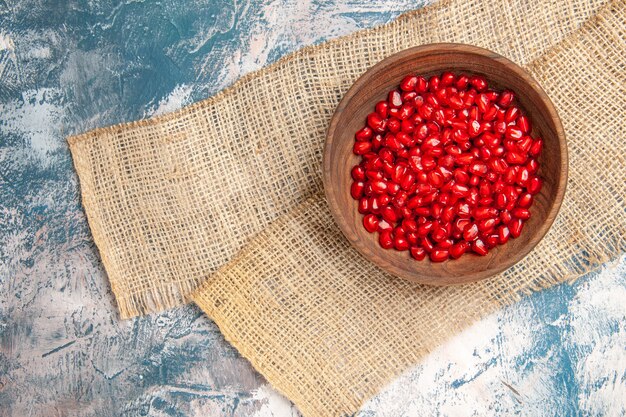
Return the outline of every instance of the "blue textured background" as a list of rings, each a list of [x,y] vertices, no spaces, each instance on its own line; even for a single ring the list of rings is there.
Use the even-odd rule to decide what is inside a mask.
[[[194,305],[128,321],[120,321],[78,198],[78,184],[65,140],[68,134],[170,111],[219,91],[245,73],[257,69],[302,46],[389,21],[400,13],[423,5],[419,1],[316,0],[180,1],[22,1],[0,1],[0,416],[297,416],[294,406],[273,391],[223,339],[216,327]],[[364,416],[438,415],[623,416],[626,410],[626,269],[624,259],[571,285],[562,285],[533,296],[478,323],[450,341],[368,403],[360,414]]]

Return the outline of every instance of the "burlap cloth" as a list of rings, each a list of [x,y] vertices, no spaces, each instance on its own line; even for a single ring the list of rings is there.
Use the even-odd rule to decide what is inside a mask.
[[[123,318],[169,308],[192,298],[218,325],[228,340],[279,390],[292,400],[307,417],[352,414],[369,396],[455,332],[480,317],[534,290],[572,279],[623,253],[626,247],[626,2],[593,0],[515,1],[451,0],[401,16],[393,23],[301,50],[260,71],[250,74],[214,97],[158,118],[100,129],[68,138],[81,185],[83,204]],[[390,54],[415,45],[441,41],[468,43],[491,49],[524,66],[544,88],[557,107],[566,129],[570,156],[570,180],[562,210],[547,236],[525,260],[492,279],[460,287],[437,288],[411,284],[383,273],[352,249],[334,224],[322,196],[321,153],[328,121],[345,90],[370,66]]]

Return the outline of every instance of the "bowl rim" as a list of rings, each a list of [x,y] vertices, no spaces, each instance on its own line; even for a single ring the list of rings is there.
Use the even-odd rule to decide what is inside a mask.
[[[408,48],[388,56],[367,69],[350,87],[340,101],[331,118],[326,133],[322,159],[322,178],[325,197],[334,221],[339,227],[345,239],[365,258],[387,272],[409,281],[436,286],[461,285],[487,279],[509,268],[522,260],[532,251],[548,232],[557,216],[565,196],[568,180],[569,156],[565,132],[560,118],[553,102],[537,81],[525,70],[515,63],[507,58],[490,50],[473,45],[458,43],[431,43]],[[555,189],[555,201],[546,214],[546,221],[542,223],[531,241],[519,251],[496,267],[470,273],[457,282],[451,283],[438,283],[437,280],[419,279],[405,275],[404,271],[390,263],[382,262],[383,257],[372,257],[369,251],[359,239],[353,240],[348,237],[353,229],[348,222],[331,190],[331,152],[334,136],[337,129],[340,117],[347,105],[368,80],[370,75],[390,62],[414,55],[443,53],[458,52],[473,54],[488,58],[504,64],[513,72],[531,86],[545,104],[548,111],[548,115],[554,122],[561,155],[560,163],[561,167],[560,174]],[[427,258],[419,262],[433,262]]]

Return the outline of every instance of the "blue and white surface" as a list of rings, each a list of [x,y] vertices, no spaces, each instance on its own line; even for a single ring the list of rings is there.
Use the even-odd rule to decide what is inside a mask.
[[[12,0],[0,2],[0,416],[299,416],[294,406],[274,391],[222,337],[216,326],[192,305],[159,314],[121,322],[78,198],[78,184],[64,137],[92,128],[171,111],[219,91],[246,73],[259,68],[300,47],[388,21],[400,13],[424,5],[421,1],[312,0],[118,1],[80,2]],[[562,285],[534,295],[473,325],[436,351],[366,404],[360,416],[624,416],[626,412],[626,258],[568,285]]]

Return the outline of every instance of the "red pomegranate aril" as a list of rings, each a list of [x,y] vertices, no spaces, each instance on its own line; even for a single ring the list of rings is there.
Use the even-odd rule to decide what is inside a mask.
[[[389,204],[391,200],[391,198],[390,196],[386,194],[383,194],[376,197],[378,204],[381,208]]]
[[[375,113],[370,113],[367,117],[367,122],[368,126],[376,132],[380,133],[384,133],[386,128],[386,123],[385,119],[380,116],[379,114]]]
[[[498,243],[502,245],[506,243],[509,240],[510,232],[507,226],[503,225],[500,225],[497,229],[498,239]]]
[[[369,152],[372,148],[372,143],[370,142],[365,141],[363,142],[355,142],[353,146],[353,153],[357,155],[363,155]]]
[[[539,193],[542,187],[543,183],[543,182],[540,177],[534,176],[529,179],[529,180],[527,184],[527,189],[528,193],[534,195]]]
[[[524,166],[518,170],[518,171],[516,180],[518,184],[522,186],[526,186],[530,177],[530,173],[528,169]]]
[[[365,179],[365,169],[360,165],[356,165],[352,168],[351,172],[351,176],[353,180],[358,181],[364,181]]]
[[[478,202],[479,198],[479,193],[477,188],[475,187],[471,187],[469,193],[465,200],[470,206],[476,206]],[[477,177],[473,177],[471,178],[470,179],[470,185],[472,182],[473,178],[479,178]],[[476,185],[479,181],[475,181]]]
[[[543,140],[539,138],[533,142],[533,143],[529,150],[529,152],[531,156],[536,157],[540,155],[542,151],[543,147]]]
[[[417,245],[418,241],[419,238],[415,232],[409,232],[406,234],[406,238],[410,245]]]
[[[380,212],[382,216],[385,221],[391,224],[395,223],[398,219],[398,216],[394,208],[390,206],[386,205],[386,206],[381,207]]]
[[[534,199],[532,194],[528,193],[525,193],[520,195],[517,201],[517,206],[523,208],[529,208],[532,204]]]
[[[499,213],[498,209],[497,209],[493,207],[476,207],[473,211],[473,217],[478,220],[497,217]]]
[[[431,206],[431,217],[433,217],[435,219],[439,219],[443,210],[443,206],[439,203],[433,203]]]
[[[518,150],[524,154],[528,153],[533,143],[532,137],[528,136],[524,136],[523,138],[518,141],[516,145],[517,149]]]
[[[498,100],[498,104],[502,107],[506,108],[507,107],[512,103],[514,99],[514,93],[510,91],[506,90],[501,93],[499,98]]]
[[[417,230],[418,226],[416,221],[411,219],[404,219],[402,222],[403,227],[407,230],[413,232],[417,232]]]
[[[464,230],[463,234],[463,238],[467,241],[470,242],[474,240],[478,235],[479,230],[476,224],[471,224]]]
[[[439,248],[434,248],[429,255],[430,260],[433,262],[441,262],[446,261],[449,257],[449,251],[445,249]]]
[[[389,92],[388,97],[388,102],[391,107],[395,107],[396,108],[401,107],[403,103],[402,99],[401,94],[398,90],[393,90]]]
[[[476,163],[472,163],[469,167],[469,171],[470,173],[475,175],[482,176],[486,175],[488,171],[488,168],[486,164],[478,162],[474,162]]]
[[[388,116],[389,105],[387,101],[381,101],[376,104],[375,109],[376,113],[383,119],[386,119]]]
[[[487,89],[487,84],[486,79],[480,76],[474,76],[470,78],[470,84],[479,92],[481,92]]]
[[[427,222],[418,226],[417,232],[418,236],[423,237],[427,236],[433,229],[433,227],[434,223],[431,221],[427,221]]]
[[[394,117],[395,118],[390,118],[387,123],[387,129],[392,133],[397,133],[401,130],[402,122],[398,119]]]
[[[502,193],[498,193],[496,194],[495,203],[495,207],[499,209],[504,209],[508,203],[508,199],[506,195]]]
[[[400,121],[400,130],[405,133],[408,134],[412,134],[415,130],[415,124],[411,120],[407,119]]]
[[[512,209],[511,212],[512,216],[523,220],[528,220],[531,216],[531,214],[528,209],[519,207]]]
[[[418,245],[422,247],[428,253],[429,253],[433,250],[434,246],[434,245],[431,240],[427,237],[421,237],[418,241]]]
[[[380,194],[384,193],[387,189],[387,182],[383,180],[377,180],[371,182],[372,191],[376,194]]]
[[[441,76],[440,81],[440,85],[443,87],[447,87],[453,84],[454,83],[456,78],[454,74],[450,72],[443,72]]]
[[[520,139],[522,138],[524,134],[522,130],[515,126],[510,125],[506,128],[505,137],[506,139],[515,141]]]
[[[387,193],[390,195],[395,196],[401,189],[400,185],[398,183],[392,182],[388,182],[387,189]]]
[[[436,227],[431,233],[431,238],[436,242],[440,242],[447,238],[448,238],[449,234],[447,234],[445,230],[439,227]]]
[[[520,109],[514,106],[512,106],[507,109],[503,120],[509,123],[513,122],[520,114]]]
[[[410,91],[406,92],[402,92],[401,95],[402,99],[405,103],[410,105],[413,100],[417,97],[417,93],[414,91]]]
[[[509,152],[505,155],[505,159],[507,163],[512,164],[516,164],[518,165],[526,163],[527,159],[528,158],[524,155],[519,153],[513,152]]]
[[[511,221],[512,217],[509,211],[507,210],[503,210],[502,212],[501,210],[500,217],[501,223],[506,224],[507,224]]]
[[[471,248],[473,252],[481,256],[484,256],[488,254],[488,249],[484,242],[480,239],[477,239],[472,242]]]
[[[401,82],[400,85],[400,89],[405,92],[414,91],[418,83],[418,77],[413,75],[408,75],[410,76],[406,76]]]
[[[469,83],[469,77],[463,74],[462,74],[457,77],[455,84],[455,86],[460,90],[465,90],[467,87]]]
[[[468,165],[472,163],[474,161],[475,157],[470,153],[462,153],[464,154],[456,155],[454,156],[455,160],[456,163],[460,165]]]
[[[431,92],[435,92],[439,87],[440,82],[440,78],[437,76],[433,76],[429,78],[428,83],[428,90]]]
[[[369,214],[363,217],[363,224],[365,228],[369,233],[373,233],[377,231],[378,230],[379,220],[377,216],[373,214]]]
[[[394,243],[393,234],[391,229],[387,229],[382,231],[379,233],[379,245],[385,249],[390,249],[394,247]]]
[[[370,200],[366,197],[361,197],[359,200],[358,209],[359,213],[364,214],[370,213],[371,209],[370,204]]]
[[[457,259],[461,257],[470,247],[469,243],[465,241],[460,241],[460,242],[453,244],[449,249],[449,254],[452,258]]]
[[[500,135],[501,135],[505,134],[507,126],[508,126],[506,122],[504,121],[497,121],[494,125],[494,132]]]
[[[406,237],[400,236],[396,236],[394,240],[394,246],[396,250],[400,251],[404,251],[409,249],[409,243]]]
[[[415,107],[408,103],[405,103],[400,109],[400,111],[398,117],[401,120],[406,120],[410,118],[414,113],[415,111]]]
[[[499,244],[499,239],[497,234],[495,233],[491,233],[482,239],[489,250],[495,247]]]
[[[496,119],[497,115],[498,109],[495,105],[491,105],[486,108],[483,115],[483,120],[487,122],[490,122]],[[485,131],[489,129],[486,127],[482,127],[482,131]]]
[[[494,218],[490,218],[488,219],[484,219],[477,222],[477,226],[479,231],[483,233],[488,233],[492,231],[495,227],[497,223],[496,219]]]
[[[519,115],[516,121],[516,125],[521,129],[524,134],[528,134],[531,130],[531,123],[529,119],[526,115]]]
[[[520,236],[524,224],[524,220],[519,218],[515,218],[508,223],[508,228],[510,232],[510,236],[514,238],[516,238]]]
[[[426,252],[422,247],[415,246],[411,246],[410,251],[411,256],[415,259],[419,261],[424,259],[425,258],[427,253]]]
[[[355,134],[355,139],[358,141],[362,142],[363,141],[370,141],[373,135],[373,131],[370,127],[366,126],[362,128]]]
[[[364,182],[359,181],[357,182],[353,182],[351,186],[351,194],[352,198],[356,200],[361,198],[363,195],[365,184]]]
[[[535,159],[530,159],[526,165],[527,168],[531,174],[536,174],[539,169],[539,165],[537,160]]]

